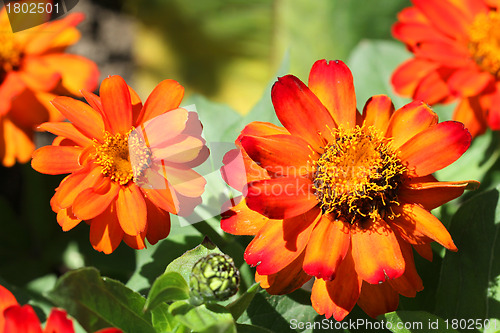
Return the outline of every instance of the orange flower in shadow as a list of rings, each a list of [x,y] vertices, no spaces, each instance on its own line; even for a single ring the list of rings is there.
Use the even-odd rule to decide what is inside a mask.
[[[77,42],[80,36],[75,26],[84,19],[83,14],[77,13],[68,15],[63,19],[51,22],[20,32],[12,33],[5,7],[0,11],[0,101],[0,158],[4,166],[11,166],[17,161],[23,163],[28,162],[35,147],[33,140],[33,130],[43,122],[63,120],[61,114],[50,104],[50,100],[61,94],[81,96],[80,89],[93,90],[97,88],[99,72],[95,63],[83,57],[64,53],[67,47]]]
[[[398,14],[398,21],[393,27],[393,35],[405,44],[414,57],[401,64],[392,75],[392,83],[397,93],[401,95],[424,101],[430,104],[443,103],[459,100],[453,118],[464,123],[473,137],[484,132],[488,126],[495,130],[500,130],[500,23],[499,2],[494,0],[412,0],[414,6],[405,9]]]
[[[282,77],[274,84],[271,95],[277,116],[284,127],[258,122],[247,124],[236,141],[237,149],[226,154],[221,172],[223,177],[230,186],[242,192],[243,196],[230,201],[222,212],[222,230],[237,235],[255,235],[244,254],[247,263],[257,267],[256,279],[270,294],[284,294],[294,291],[311,278],[315,278],[311,297],[312,305],[318,313],[341,320],[350,312],[356,303],[371,317],[397,309],[400,294],[411,298],[424,287],[414,265],[412,246],[424,258],[433,259],[429,242],[435,241],[453,251],[457,250],[447,230],[429,211],[459,196],[467,189],[477,186],[475,181],[439,182],[430,174],[452,163],[463,154],[470,145],[471,136],[461,123],[451,121],[439,123],[437,115],[423,102],[414,102],[396,110],[388,96],[378,95],[369,99],[360,115],[357,111],[352,73],[342,61],[321,61],[315,63],[310,72],[308,87],[292,74]]]
[[[16,332],[20,333],[24,332],[43,333],[75,333],[72,320],[68,319],[65,311],[55,308],[53,308],[48,318],[44,329],[42,330],[40,321],[31,305],[27,304],[23,306],[19,305],[16,299],[12,293],[4,287],[0,285],[0,333],[5,333]],[[100,329],[97,333],[121,333],[122,330],[115,328]]]
[[[139,96],[118,76],[111,76],[102,82],[99,97],[90,92],[82,91],[89,105],[68,97],[58,97],[51,102],[70,122],[50,122],[42,124],[40,128],[58,135],[51,146],[42,147],[33,153],[32,168],[44,174],[71,174],[62,181],[51,201],[52,208],[57,214],[57,220],[64,231],[70,230],[83,220],[90,224],[90,240],[94,248],[105,253],[112,253],[123,239],[131,248],[140,249],[145,248],[145,237],[152,245],[169,235],[170,227],[170,214],[189,215],[196,205],[200,203],[206,180],[192,169],[208,158],[208,149],[201,135],[202,127],[196,113],[178,107],[184,94],[184,88],[172,80],[165,80],[155,88],[143,106]]]

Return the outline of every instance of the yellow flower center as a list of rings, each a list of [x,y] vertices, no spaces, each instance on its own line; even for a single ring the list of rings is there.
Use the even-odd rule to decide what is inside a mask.
[[[104,143],[100,144],[95,141],[94,145],[95,151],[96,163],[102,165],[102,174],[110,178],[121,185],[124,185],[134,178],[139,176],[149,165],[151,161],[151,151],[136,134],[132,129],[125,134],[118,133],[113,136],[107,131],[104,136]],[[129,153],[132,152],[132,159]]]
[[[357,127],[347,130],[340,128],[332,131],[335,140],[327,145],[319,160],[313,162],[316,168],[313,185],[317,199],[324,214],[332,214],[334,218],[341,219],[352,224],[366,220],[386,216],[393,217],[394,215],[390,207],[394,204],[399,205],[397,201],[397,189],[403,178],[403,174],[407,169],[402,164],[395,151],[390,145],[390,140],[384,137],[381,132],[372,127]]]
[[[17,69],[20,64],[21,60],[21,54],[20,50],[16,44],[15,40],[12,33],[8,32],[0,32],[0,72],[2,77],[8,72]]]
[[[469,31],[469,43],[468,47],[472,57],[482,70],[489,72],[497,77],[500,77],[500,13],[496,11],[491,11],[487,14],[479,14],[475,19]]]

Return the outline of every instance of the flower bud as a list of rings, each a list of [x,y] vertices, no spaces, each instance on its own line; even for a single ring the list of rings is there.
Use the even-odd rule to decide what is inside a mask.
[[[235,266],[232,258],[224,254],[209,254],[209,255],[197,261],[193,267],[190,279],[190,284],[192,299],[195,303],[201,303],[209,301],[222,301],[227,299],[238,292],[239,278],[239,271]]]

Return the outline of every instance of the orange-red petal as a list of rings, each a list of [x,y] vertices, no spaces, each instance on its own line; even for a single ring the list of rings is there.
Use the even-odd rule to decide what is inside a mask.
[[[352,74],[348,67],[341,61],[337,60],[328,62],[325,60],[319,60],[314,63],[310,72],[308,84],[310,89],[319,99],[322,103],[330,112],[337,125],[341,125],[345,128],[351,128],[355,126],[356,104],[356,99]]]
[[[313,149],[320,152],[324,144],[322,137],[327,137],[331,136],[330,130],[337,127],[330,113],[313,92],[301,81],[296,77],[292,75],[288,75],[278,79],[278,80],[273,86],[271,94],[272,100],[278,119],[291,134],[302,138],[310,144]]]
[[[405,262],[395,235],[392,229],[385,221],[381,219],[374,221],[369,219],[361,225],[357,224],[351,228],[351,241],[352,253],[358,275],[364,280],[374,284],[383,282],[387,279],[393,279],[403,275],[405,268]]]
[[[61,227],[64,232],[69,231],[81,222],[81,219],[78,219],[73,213],[72,207],[68,207],[68,208],[58,210],[57,213],[57,221],[58,223]]]
[[[313,192],[312,183],[310,179],[303,177],[279,177],[281,178],[267,179],[253,182],[248,184],[248,190],[246,195],[246,199],[248,207],[272,219],[278,219],[291,218],[297,216],[306,212],[318,204],[317,199]]]
[[[95,110],[87,104],[69,97],[61,96],[54,99],[52,103],[76,128],[90,138],[94,138],[101,141],[104,135],[104,124],[102,116]]]
[[[387,281],[395,291],[402,295],[406,297],[415,297],[417,292],[423,290],[423,284],[421,279],[417,272],[414,261],[412,246],[399,238],[398,239],[402,253],[405,260],[405,271],[403,275],[398,278],[391,280]]]
[[[387,130],[386,136],[393,139],[391,144],[394,148],[398,148],[415,135],[435,124],[438,122],[438,117],[436,113],[432,111],[428,105],[421,101],[414,101],[396,110],[390,119]]]
[[[282,220],[268,222],[261,228],[255,237],[245,250],[244,257],[246,262],[253,267],[257,265],[257,272],[261,275],[268,275],[276,273],[281,270],[300,255],[304,249],[309,239],[313,229],[320,216],[320,212],[318,208],[314,208],[306,213],[293,218]]]
[[[412,2],[416,8],[420,10],[438,30],[451,37],[454,37],[460,40],[463,36],[467,36],[470,23],[464,13],[450,2],[446,0],[413,0]]]
[[[471,136],[461,123],[450,121],[446,121],[431,127],[417,134],[400,147],[400,157],[403,162],[408,162],[409,176],[424,176],[430,174],[447,166],[459,158],[468,148],[471,142]]]
[[[241,137],[241,144],[251,159],[257,163],[261,167],[277,175],[294,176],[301,176],[312,172],[313,168],[310,157],[313,153],[304,140],[298,137],[290,135],[273,135],[268,137],[245,136]]]
[[[222,207],[221,216],[221,227],[224,231],[234,235],[256,235],[258,232],[269,220],[268,218],[248,208],[244,199],[241,197],[234,198],[225,203]],[[270,223],[274,223],[277,221],[270,221]]]
[[[103,177],[100,183],[93,188],[89,188],[81,192],[76,198],[72,205],[73,213],[75,216],[82,220],[89,220],[104,212],[108,207],[116,198],[120,188],[118,184],[110,180],[110,177]]]
[[[78,171],[83,168],[78,161],[81,153],[83,149],[79,147],[63,146],[45,146],[36,150],[33,154],[33,158],[31,164],[35,170],[41,173],[53,175],[70,173]]]
[[[113,252],[119,245],[123,237],[124,233],[121,227],[116,214],[116,207],[111,204],[105,212],[92,219],[90,225],[90,241],[95,250],[109,254]]]
[[[128,186],[120,188],[116,202],[116,210],[119,222],[121,227],[126,234],[133,236],[135,236],[142,232],[146,229],[147,217],[147,207],[142,193],[136,185],[133,184]]]
[[[494,81],[494,77],[488,72],[479,72],[477,68],[462,68],[457,70],[448,78],[447,82],[450,88],[451,92],[458,96],[463,97],[475,96],[479,94],[493,81]]]
[[[38,318],[31,305],[27,305],[21,306],[17,305],[13,305],[5,310],[3,313],[5,320],[5,325],[3,329],[2,333],[18,333],[22,332],[31,333],[42,333],[41,324]]]
[[[163,114],[168,111],[179,107],[180,104],[184,95],[184,89],[177,81],[171,80],[164,80],[157,85],[151,93],[145,103],[141,113],[138,118],[137,123],[141,123]]]
[[[401,204],[403,205],[393,207],[394,212],[399,215],[390,223],[392,228],[403,238],[407,241],[413,244],[420,244],[425,243],[428,238],[432,239],[448,249],[454,251],[458,251],[448,231],[447,230],[438,219],[425,209],[418,205],[412,204]]]
[[[428,75],[439,67],[439,65],[432,61],[421,59],[411,58],[400,65],[394,72],[391,78],[391,82],[396,92],[401,95],[407,97],[413,97],[419,83]]]
[[[334,280],[338,267],[345,257],[349,248],[350,243],[349,224],[338,220],[332,220],[327,216],[323,215],[318,223],[312,233],[305,252],[306,253],[303,266],[304,271],[308,274],[324,280]]]
[[[469,131],[472,137],[476,137],[478,135],[483,134],[488,126],[484,109],[481,105],[479,98],[475,97],[461,99],[453,115],[453,119],[460,122],[464,124]]]
[[[147,231],[146,236],[150,244],[154,245],[160,240],[165,238],[169,235],[171,227],[170,214],[160,209],[154,205],[151,201],[146,199],[147,213]]]
[[[60,310],[56,308],[53,308],[47,320],[47,322],[43,331],[45,333],[74,333],[73,322],[68,318],[66,313],[64,310]]]
[[[311,301],[313,307],[320,315],[324,314],[326,318],[332,317],[338,321],[343,320],[349,313],[355,305],[360,293],[362,282],[361,278],[357,274],[351,251],[348,251],[347,255],[338,268],[338,273],[336,277],[333,281],[326,281],[322,279],[316,279],[312,288]]]
[[[4,310],[14,305],[18,305],[18,303],[14,295],[7,289],[1,285],[0,286],[0,329],[3,329],[5,321],[5,319],[3,315]],[[4,332],[0,330],[0,332],[2,332],[3,333]]]
[[[131,129],[132,125],[132,107],[130,94],[128,86],[124,80],[124,79],[117,75],[113,75],[103,80],[100,89],[100,96],[104,113],[108,122],[110,132],[114,134],[117,133],[125,133]]]
[[[67,138],[71,140],[82,147],[91,146],[93,142],[90,138],[86,136],[80,131],[72,124],[67,122],[47,122],[40,125],[39,129],[47,131],[59,136]]]
[[[363,113],[364,121],[365,126],[373,126],[379,130],[383,133],[385,133],[391,117],[395,109],[393,104],[391,100],[388,96],[384,95],[376,95],[369,98],[365,105],[363,109]]]
[[[387,282],[379,284],[370,284],[366,282],[363,282],[360,295],[357,303],[370,317],[375,318],[380,315],[385,313],[394,311],[397,309],[399,302],[399,294]]]

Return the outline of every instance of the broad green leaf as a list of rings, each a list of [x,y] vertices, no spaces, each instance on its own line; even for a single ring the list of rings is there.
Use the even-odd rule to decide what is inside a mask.
[[[384,327],[395,333],[431,332],[450,333],[458,333],[458,330],[451,329],[453,325],[451,321],[446,321],[439,317],[429,313],[421,311],[394,311],[396,312],[387,313],[378,317],[384,323]]]
[[[188,299],[189,297],[189,287],[185,279],[177,272],[166,272],[155,280],[149,293],[144,307],[144,311],[148,311],[163,303],[179,300]]]
[[[231,314],[225,307],[217,304],[203,304],[198,306],[194,306],[184,301],[177,301],[171,305],[169,309],[174,318],[179,321],[184,325],[190,328],[195,332],[212,333],[229,333],[236,332],[236,328],[235,323]]]
[[[457,253],[447,251],[443,260],[440,281],[437,292],[436,313],[444,318],[473,319],[495,319],[496,328],[492,332],[500,328],[499,316],[500,310],[500,219],[499,188],[480,194],[463,204],[453,217],[449,230],[458,249]]]
[[[180,326],[181,325],[172,315],[169,311],[169,304],[163,303],[151,310],[152,325],[157,332],[170,332],[174,331],[174,327]]]
[[[271,331],[265,328],[258,326],[254,325],[242,324],[236,324],[236,328],[238,333],[273,333],[273,331]]]
[[[226,306],[231,313],[234,319],[237,320],[246,310],[253,299],[255,295],[260,289],[260,285],[257,283],[255,283],[243,294],[237,299],[231,303]]]
[[[82,268],[68,273],[59,278],[53,290],[48,293],[48,298],[59,307],[63,308],[87,330],[93,332],[106,327],[116,327],[121,329],[125,332],[139,332],[143,333],[155,332],[150,322],[150,317],[142,312],[145,302],[144,297],[129,289],[119,281],[100,276],[99,272],[93,268]]]
[[[192,268],[197,261],[202,258],[212,253],[222,253],[207,237],[203,242],[195,248],[188,251],[180,257],[171,262],[166,268],[165,273],[172,272],[176,272],[180,274],[186,281],[189,281]]]

